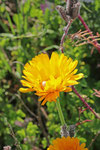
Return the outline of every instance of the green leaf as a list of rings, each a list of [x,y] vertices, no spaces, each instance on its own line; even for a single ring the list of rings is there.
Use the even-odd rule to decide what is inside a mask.
[[[25,117],[27,115],[20,109],[18,110],[17,111],[17,115],[21,117]]]

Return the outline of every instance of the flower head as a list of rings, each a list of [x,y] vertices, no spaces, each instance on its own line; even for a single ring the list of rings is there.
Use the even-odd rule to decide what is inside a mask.
[[[60,138],[58,138],[54,140],[52,146],[51,144],[47,150],[87,150],[89,149],[85,148],[85,143],[84,143],[80,145],[79,140],[80,139],[76,138],[72,137],[73,138],[69,137],[66,138],[64,137]]]
[[[78,70],[79,69],[75,69],[77,65],[78,61],[74,61],[70,58],[68,58],[63,54],[59,55],[55,52],[53,52],[50,59],[49,58],[47,54],[40,54],[27,63],[25,64],[23,72],[24,76],[21,76],[26,80],[21,80],[22,85],[26,88],[21,88],[18,90],[24,93],[31,91],[36,91],[36,95],[40,96],[40,99],[38,100],[42,101],[43,99],[42,105],[44,105],[47,101],[51,102],[52,101],[56,101],[56,98],[59,97],[59,92],[64,91],[64,92],[68,92],[72,90],[70,86],[77,84],[78,84],[77,80],[83,77],[83,74],[81,73],[75,75]]]

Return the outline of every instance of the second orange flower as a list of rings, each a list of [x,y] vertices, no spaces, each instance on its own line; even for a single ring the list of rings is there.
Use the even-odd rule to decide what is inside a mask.
[[[79,139],[75,137],[76,138],[72,137],[73,138],[69,137],[66,138],[65,137],[59,138],[58,138],[54,140],[53,139],[52,146],[51,144],[47,150],[87,150],[89,149],[85,148],[85,143],[81,144],[80,143]]]

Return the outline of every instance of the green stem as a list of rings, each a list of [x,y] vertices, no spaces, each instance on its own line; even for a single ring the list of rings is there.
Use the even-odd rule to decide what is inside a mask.
[[[56,102],[56,103],[59,115],[60,119],[62,125],[65,125],[66,124],[64,118],[60,104],[60,102],[58,98]]]

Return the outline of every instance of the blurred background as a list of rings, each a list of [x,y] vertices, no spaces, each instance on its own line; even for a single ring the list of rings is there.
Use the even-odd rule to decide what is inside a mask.
[[[11,146],[12,150],[45,150],[54,138],[60,137],[60,122],[55,103],[47,103],[44,107],[38,102],[38,98],[33,92],[29,93],[21,94],[18,90],[21,86],[20,81],[22,74],[23,67],[26,62],[30,60],[36,55],[42,52],[45,52],[50,54],[54,51],[58,51],[61,38],[63,34],[63,29],[66,23],[59,15],[55,8],[58,4],[59,5],[65,6],[65,0],[49,0],[45,1],[37,0],[0,0],[0,149],[2,150],[4,146]],[[65,55],[69,56],[79,61],[78,68],[80,72],[84,73],[84,78],[80,80],[80,84],[75,86],[78,91],[85,99],[96,112],[100,113],[100,98],[94,94],[94,89],[100,90],[100,55],[95,47],[93,51],[93,45],[74,46],[73,42],[67,37],[64,43],[64,49]],[[66,94],[61,92],[61,104],[65,119],[68,125],[75,124],[79,122],[88,119],[93,121],[89,122],[79,125],[76,129],[76,135],[80,140],[82,142],[86,142],[87,146],[91,150],[100,150],[100,121],[88,110],[84,111],[79,118],[79,110],[83,108],[84,110],[83,104],[77,96],[72,92]],[[100,4],[99,0],[90,1],[86,0],[81,2],[81,9],[80,13],[83,18],[89,27],[92,31],[95,36],[97,32],[100,33]],[[74,34],[80,30],[84,31],[85,29],[79,19],[76,19],[70,27],[69,34]]]

